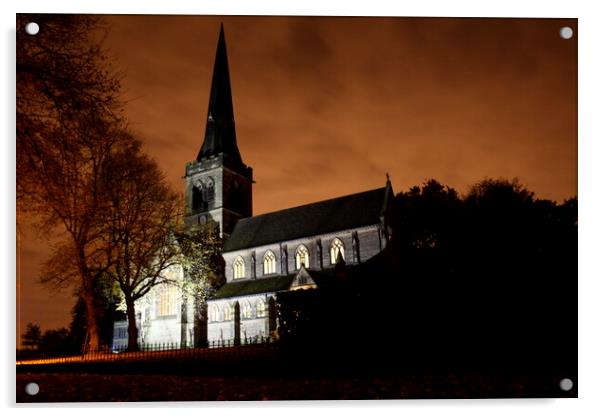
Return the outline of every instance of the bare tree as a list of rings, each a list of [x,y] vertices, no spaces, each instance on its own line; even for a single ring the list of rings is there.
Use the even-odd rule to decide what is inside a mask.
[[[102,48],[102,22],[99,17],[74,15],[32,15],[18,14],[17,19],[16,93],[17,161],[17,221],[19,225],[22,212],[32,213],[40,224],[39,231],[48,235],[62,229],[65,237],[47,264],[47,271],[60,271],[46,275],[56,277],[59,284],[77,281],[87,308],[87,325],[89,348],[98,349],[99,341],[94,304],[95,284],[108,266],[99,254],[100,230],[98,226],[98,214],[103,204],[103,191],[99,180],[103,168],[116,149],[128,145],[129,138],[121,128],[119,94],[119,76],[111,69],[106,54]],[[40,24],[40,32],[34,36],[25,34],[24,26],[31,21]]]
[[[102,38],[106,30],[100,17],[87,15],[41,15],[17,14],[16,79],[17,175],[17,202],[21,212],[37,204],[43,204],[43,198],[38,198],[37,193],[40,177],[40,169],[46,160],[60,157],[62,148],[78,145],[70,142],[72,135],[79,130],[81,124],[89,124],[90,116],[112,122],[119,119],[120,103],[118,99],[120,85],[119,76],[110,66],[110,61],[102,47]],[[37,22],[41,31],[35,36],[25,33],[25,25],[29,22]]]
[[[179,253],[173,232],[179,214],[178,209],[182,206],[180,197],[170,189],[156,163],[140,151],[139,147],[132,147],[113,159],[105,172],[106,191],[109,196],[109,203],[103,210],[102,214],[104,229],[102,236],[107,264],[112,264],[105,272],[120,288],[125,302],[128,321],[128,350],[137,350],[137,335],[135,302],[146,294],[155,286],[162,283],[173,283],[166,274],[172,266],[178,266]]]
[[[86,304],[89,348],[93,350],[98,349],[99,345],[95,299],[98,294],[97,283],[112,264],[112,260],[106,257],[104,234],[106,228],[102,214],[109,203],[110,191],[104,182],[107,169],[111,169],[111,161],[117,153],[132,146],[139,146],[129,135],[118,128],[108,125],[99,119],[86,126],[80,125],[81,130],[71,136],[70,143],[62,147],[60,157],[48,158],[39,168],[40,177],[37,186],[37,197],[44,200],[43,204],[36,205],[39,223],[38,230],[45,234],[63,229],[62,241],[54,248],[53,253],[45,265],[42,281],[57,286],[62,286],[76,283],[81,289],[81,295]]]
[[[42,337],[40,326],[38,324],[28,323],[26,329],[25,333],[22,334],[22,342],[23,346],[33,349],[39,349]]]

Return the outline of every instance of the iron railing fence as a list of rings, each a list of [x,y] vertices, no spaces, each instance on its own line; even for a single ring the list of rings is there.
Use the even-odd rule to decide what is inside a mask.
[[[273,353],[277,348],[276,342],[271,337],[257,337],[237,342],[233,339],[214,341],[202,348],[188,346],[180,343],[140,343],[137,350],[129,351],[127,346],[110,349],[106,348],[96,351],[92,351],[79,354],[67,353],[43,353],[33,354],[31,350],[26,354],[17,354],[17,365],[56,364],[90,362],[111,362],[115,361],[181,359],[208,358],[212,359],[229,358],[259,357],[264,355]]]

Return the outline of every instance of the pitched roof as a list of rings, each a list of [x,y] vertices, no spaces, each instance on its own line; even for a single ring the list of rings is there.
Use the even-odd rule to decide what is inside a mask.
[[[284,276],[269,277],[247,280],[230,282],[221,287],[211,299],[219,299],[239,296],[243,296],[260,293],[265,293],[276,292],[289,289],[289,288],[296,275],[288,275]]]
[[[317,235],[379,223],[385,200],[387,186],[376,189],[340,197],[239,220],[224,247],[224,252],[233,251],[278,242]]]

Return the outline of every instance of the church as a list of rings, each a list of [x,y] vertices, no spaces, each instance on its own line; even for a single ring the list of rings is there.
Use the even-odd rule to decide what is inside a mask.
[[[185,166],[186,225],[216,221],[225,242],[222,254],[225,264],[225,283],[207,303],[208,319],[206,328],[209,345],[231,345],[260,342],[276,339],[278,326],[276,297],[279,292],[320,287],[319,283],[332,276],[335,265],[340,262],[353,266],[370,259],[383,250],[389,239],[390,229],[386,215],[393,201],[394,195],[388,176],[384,187],[255,216],[252,212],[253,169],[244,163],[237,144],[225,35],[221,26],[214,65],[204,139],[195,161]],[[136,303],[138,324],[140,344],[194,345],[195,336],[191,304],[192,300],[175,285],[159,285]],[[114,324],[113,349],[127,347],[127,321],[119,321]],[[168,270],[169,278],[177,282],[184,278],[182,268]]]

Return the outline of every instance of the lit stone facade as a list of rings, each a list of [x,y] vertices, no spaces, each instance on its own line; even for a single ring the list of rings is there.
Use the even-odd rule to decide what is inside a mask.
[[[227,299],[213,300],[208,303],[209,318],[208,327],[208,338],[210,346],[216,346],[225,343],[233,343],[237,336],[235,323],[237,313],[239,314],[240,324],[239,323],[241,344],[263,341],[271,336],[271,332],[276,328],[274,323],[272,331],[270,327],[270,311],[269,309],[270,299],[274,299],[275,293],[264,293],[245,297],[236,297]],[[271,317],[274,321],[276,317]]]
[[[381,251],[385,243],[380,223],[354,229],[342,230],[326,234],[276,242],[256,247],[224,252],[225,270],[227,283],[224,289],[234,285],[245,286],[240,292],[249,291],[255,280],[261,290],[261,279],[282,280],[274,284],[282,290],[292,290],[304,287],[316,287],[315,282],[298,282],[303,270],[308,272],[332,269],[337,261],[331,255],[331,248],[337,241],[342,243],[343,249],[342,259],[351,266],[372,257]],[[250,293],[245,296],[232,296],[209,300],[208,340],[210,345],[232,344],[239,342],[243,344],[276,337],[277,323],[275,315],[275,308],[269,309],[269,303],[276,300],[277,291],[261,293]],[[295,253],[301,248],[307,249],[308,264],[301,264]],[[235,277],[235,263],[242,259],[244,266],[244,277]],[[271,268],[269,264],[273,255],[275,262],[275,269]],[[226,291],[222,290],[217,295]]]
[[[343,230],[327,234],[276,242],[262,246],[227,252],[223,253],[226,266],[225,271],[227,282],[236,281],[234,277],[234,261],[240,257],[244,262],[244,278],[259,278],[268,276],[292,274],[296,273],[299,269],[296,264],[296,252],[299,247],[306,247],[309,253],[309,264],[306,268],[312,270],[319,270],[333,267],[337,261],[331,257],[331,246],[336,239],[343,243],[344,251],[343,259],[346,264],[357,264],[372,257],[381,251],[385,243],[380,230],[380,223],[355,229]],[[275,273],[264,274],[264,257],[269,251],[275,256]],[[354,235],[357,235],[357,244],[353,243]]]
[[[135,303],[137,313],[138,343],[142,346],[149,346],[168,345],[176,347],[182,345],[194,345],[194,319],[192,307],[186,307],[192,304],[192,297],[180,290],[183,277],[183,273],[181,267],[173,267],[165,273],[165,279],[172,283],[166,283],[155,286],[143,297]],[[113,349],[124,349],[128,345],[127,320],[122,320],[114,323]]]

